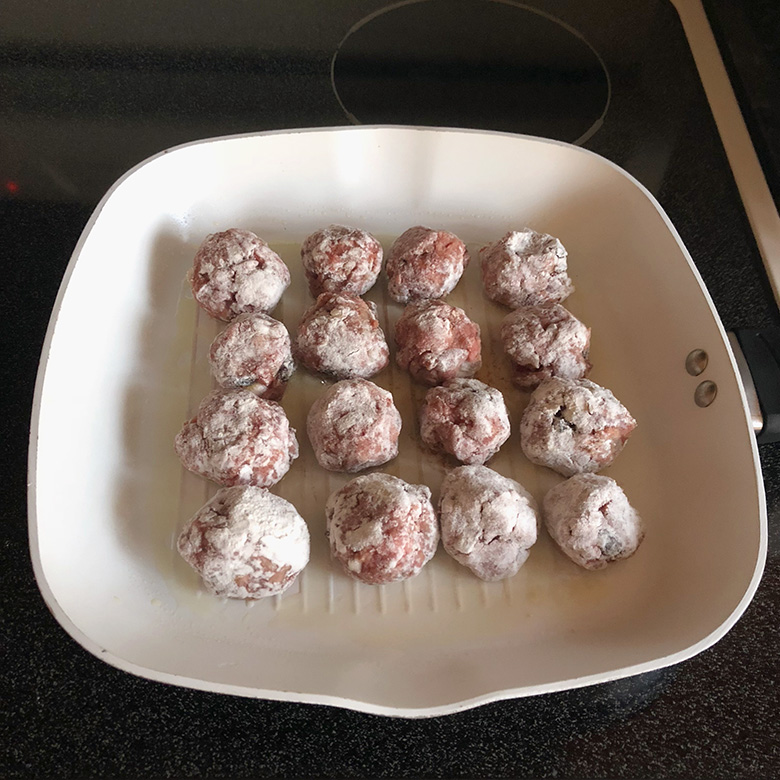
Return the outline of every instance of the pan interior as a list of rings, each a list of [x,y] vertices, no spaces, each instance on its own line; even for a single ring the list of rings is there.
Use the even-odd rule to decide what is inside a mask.
[[[724,634],[740,613],[760,571],[765,525],[755,449],[721,326],[682,244],[657,205],[632,179],[600,157],[567,145],[501,134],[391,128],[361,128],[237,137],[190,145],[152,159],[120,182],[93,218],[76,252],[50,333],[36,408],[31,526],[33,556],[41,588],[60,622],[88,648],[120,666],[146,676],[212,690],[338,704],[381,712],[427,714],[457,709],[466,702],[579,685],[655,668],[689,656]],[[647,538],[635,556],[598,573],[580,570],[556,550],[544,531],[519,575],[504,583],[480,583],[441,550],[419,577],[377,589],[348,581],[329,563],[323,509],[326,496],[349,478],[318,469],[305,434],[306,410],[325,385],[299,370],[282,401],[301,443],[301,457],[274,491],[295,503],[312,532],[312,561],[291,593],[253,605],[220,601],[200,591],[198,580],[173,550],[177,530],[215,488],[182,470],[170,446],[175,433],[211,388],[206,353],[220,326],[197,310],[184,277],[205,234],[233,226],[252,229],[276,247],[292,270],[293,283],[275,313],[293,333],[308,299],[297,250],[307,233],[333,222],[357,225],[375,233],[385,246],[410,225],[425,224],[454,231],[466,241],[474,259],[450,301],[465,308],[482,326],[484,366],[478,377],[505,391],[514,434],[490,466],[524,484],[538,499],[561,478],[524,460],[515,430],[527,398],[511,387],[497,332],[506,311],[483,298],[476,255],[482,245],[525,225],[560,237],[569,252],[569,267],[576,289],[566,305],[592,328],[592,380],[612,389],[639,421],[638,429],[608,474],[620,483],[647,523]],[[415,416],[423,391],[392,365],[374,380],[392,391],[404,419],[400,456],[383,470],[431,487],[435,497],[447,465],[417,446]],[[379,284],[370,294],[388,335],[401,311]],[[694,404],[694,391],[702,379],[717,383],[717,400],[705,409]],[[697,347],[710,355],[705,375],[691,377],[684,358]]]

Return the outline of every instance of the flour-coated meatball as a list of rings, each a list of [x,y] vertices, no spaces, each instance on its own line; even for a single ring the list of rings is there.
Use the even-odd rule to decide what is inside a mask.
[[[383,254],[382,246],[377,239],[365,231],[341,225],[331,225],[309,235],[304,241],[301,248],[301,258],[310,293],[315,297],[324,292],[343,292],[360,296],[364,294],[374,285],[381,270]]]
[[[194,298],[207,313],[220,320],[229,321],[241,314],[253,312],[269,313],[274,309],[291,280],[289,270],[279,256],[270,248],[266,242],[250,231],[233,228],[207,236],[197,252],[191,274],[191,282]]]
[[[332,556],[349,576],[369,584],[382,584],[400,581],[416,575],[435,553],[439,538],[438,524],[430,498],[430,490],[426,486],[409,484],[398,478],[386,474],[374,473],[357,477],[330,496],[326,505],[327,528]]]
[[[209,359],[213,376],[221,386],[230,388],[243,387],[250,389],[262,398],[277,400],[283,396],[288,381],[294,370],[290,336],[282,323],[263,313],[243,314],[233,320],[213,341],[210,348]]]
[[[496,302],[511,308],[542,305],[561,302],[573,292],[574,288],[567,272],[567,252],[557,238],[526,228],[520,231],[510,231],[499,240],[483,248],[480,252],[482,280],[487,297]]]
[[[306,523],[291,503],[261,488],[250,486],[237,486],[222,489],[188,521],[178,538],[177,547],[184,560],[199,573],[207,590],[223,598],[256,599],[281,594],[290,586],[309,561],[310,539]]]
[[[551,468],[566,476],[582,472],[596,472],[610,465],[622,450],[628,438],[636,426],[636,422],[622,403],[608,390],[587,379],[575,380],[552,378],[542,382],[532,395],[520,421],[521,445],[524,453],[533,463]]]
[[[530,494],[517,482],[507,478],[484,466],[475,465],[456,468],[449,472],[442,483],[440,505],[441,536],[445,550],[457,561],[468,568],[479,578],[486,581],[501,580],[515,575],[528,557],[530,549],[536,541],[538,521],[536,504]]]
[[[550,535],[562,551],[578,565],[590,570],[600,569],[613,561],[631,556],[637,549],[644,537],[644,525],[639,514],[630,504],[624,492],[614,479],[601,475],[583,473],[574,476],[549,490],[542,502],[544,522]]]
[[[506,316],[501,325],[501,338],[504,349],[509,357],[513,367],[512,382],[523,390],[531,390],[538,386],[543,380],[554,376],[566,379],[580,379],[586,377],[591,367],[588,358],[591,330],[559,303],[547,306],[523,307],[515,310]]]
[[[463,310],[440,300],[416,301],[408,305],[395,326],[396,360],[399,367],[408,371],[416,381],[429,385],[436,385],[458,377],[472,377],[481,366],[481,346],[479,325],[469,319]]]
[[[276,483],[287,473],[293,460],[298,457],[298,443],[284,410],[278,403],[262,399],[247,389],[229,390],[220,389],[210,393],[201,403],[195,417],[184,425],[175,440],[175,449],[185,468],[224,486],[249,485],[268,487]]]
[[[422,226],[417,226],[407,230],[395,240],[388,254],[386,269],[388,280],[388,294],[396,301],[403,303],[415,300],[445,297],[457,285],[469,261],[469,255],[465,245],[457,236],[446,231],[435,230]]]
[[[341,379],[372,376],[386,367],[389,361],[389,349],[377,317],[375,304],[345,293],[323,293],[304,314],[298,329],[294,353],[297,360],[311,371]]]
[[[445,452],[466,464],[483,464],[497,453],[510,434],[510,423],[502,392],[475,379],[455,379],[442,386],[434,387],[427,391],[420,413],[420,434],[423,441],[435,452]]]
[[[392,394],[367,380],[353,379],[336,382],[312,405],[307,418],[307,431],[318,462],[324,468],[332,471],[355,472],[386,463],[398,455],[398,440],[402,424],[401,416],[394,404]]]

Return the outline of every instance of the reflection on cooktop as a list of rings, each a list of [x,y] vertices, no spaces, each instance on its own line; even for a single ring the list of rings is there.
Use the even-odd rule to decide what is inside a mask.
[[[349,119],[356,123],[396,123],[433,126],[452,126],[511,131],[583,143],[599,129],[608,107],[610,92],[609,76],[600,56],[578,31],[553,16],[521,4],[499,0],[410,0],[388,6],[360,20],[349,31],[332,58],[333,89]]]

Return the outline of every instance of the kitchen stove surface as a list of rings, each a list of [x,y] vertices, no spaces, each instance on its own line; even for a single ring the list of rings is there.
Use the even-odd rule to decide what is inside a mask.
[[[192,773],[194,766],[233,775],[330,773],[445,775],[630,776],[649,772],[740,776],[773,774],[777,677],[776,651],[780,494],[780,447],[760,446],[770,523],[768,567],[751,607],[727,637],[698,658],[667,669],[588,689],[498,704],[438,722],[394,724],[326,709],[215,697],[156,685],[116,671],[79,650],[46,612],[30,570],[26,527],[25,452],[34,379],[46,325],[63,271],[89,214],[112,183],[138,162],[166,148],[203,138],[264,130],[345,125],[345,108],[361,123],[377,121],[372,111],[384,110],[376,70],[355,74],[354,64],[371,31],[392,17],[384,0],[288,0],[284,3],[227,4],[203,0],[183,4],[145,0],[130,5],[83,0],[75,4],[48,4],[43,14],[26,0],[6,0],[0,13],[0,214],[7,263],[4,336],[8,354],[0,419],[10,465],[6,472],[8,537],[4,550],[6,615],[8,707],[16,715],[4,731],[5,769],[61,775],[62,744],[76,745],[73,772],[137,776],[167,766],[173,774]],[[543,62],[571,116],[556,127],[545,113],[546,135],[576,141],[627,169],[656,195],[684,239],[727,328],[777,325],[779,316],[753,234],[687,37],[707,24],[703,12],[685,27],[670,0],[541,0],[499,11],[543,28],[552,15],[559,47],[582,60],[580,70],[560,59]],[[536,117],[520,109],[488,111],[479,116],[462,105],[446,122],[523,132]],[[505,58],[483,89],[495,96],[508,72],[532,91],[534,74],[527,64]],[[590,52],[604,63],[610,94],[602,125],[584,140],[604,88]],[[415,105],[396,89],[397,111],[383,121],[406,124]],[[252,734],[291,734],[258,751]],[[443,124],[441,113],[415,118],[419,124]],[[735,46],[728,14],[719,34]],[[708,13],[729,5],[728,0],[706,0]],[[681,7],[702,10],[695,0],[678,0]],[[140,728],[128,741],[127,717]],[[334,738],[348,747],[334,758]],[[435,47],[434,73],[444,55]]]
[[[428,125],[499,130],[552,138],[573,143],[584,143],[600,128],[608,109],[610,93],[609,75],[602,58],[579,31],[557,17],[521,3],[486,0],[408,0],[379,9],[353,24],[331,60],[334,89],[348,119],[354,123]]]
[[[6,56],[0,124],[5,142],[0,149],[0,166],[7,176],[6,200],[15,203],[49,201],[79,204],[90,210],[110,185],[129,168],[162,149],[200,138],[270,129],[345,125],[348,121],[467,127],[544,135],[581,144],[624,167],[658,197],[692,253],[728,327],[767,325],[774,316],[764,305],[769,288],[678,12],[669,0],[510,3],[499,0],[421,0],[397,4],[355,0],[327,6],[307,0],[292,0],[282,5],[258,5],[248,21],[240,9],[223,8],[216,19],[209,3],[195,4],[184,19],[167,6],[159,7],[152,27],[143,15],[96,5],[90,26],[74,26],[65,8],[54,8],[35,30],[15,25],[12,12],[0,37]],[[735,283],[745,295],[734,296]]]

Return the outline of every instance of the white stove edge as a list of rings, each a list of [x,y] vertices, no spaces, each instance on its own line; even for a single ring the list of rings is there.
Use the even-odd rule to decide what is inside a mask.
[[[776,302],[780,305],[780,218],[727,73],[708,20],[700,0],[671,0],[680,17],[737,186],[760,253],[773,290]]]

